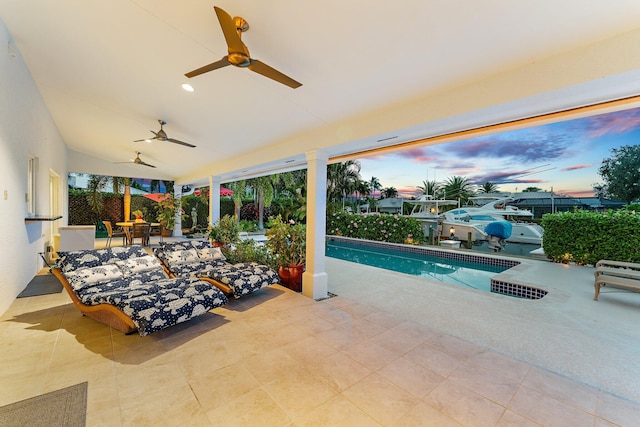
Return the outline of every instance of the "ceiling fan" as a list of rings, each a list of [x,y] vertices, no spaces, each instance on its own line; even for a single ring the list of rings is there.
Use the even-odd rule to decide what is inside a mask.
[[[140,159],[140,152],[136,152],[136,158],[128,162],[115,162],[116,164],[131,163],[139,165],[146,166],[153,168],[156,168],[156,166],[149,164],[145,162]]]
[[[163,129],[163,127],[167,122],[163,120],[158,120],[161,126],[160,130],[157,132],[151,131],[154,135],[154,137],[145,139],[136,140],[133,142],[144,142],[142,141],[150,142],[153,140],[166,141],[182,145],[193,148],[197,146],[172,138],[168,138],[167,134]]]
[[[191,78],[210,71],[230,65],[243,68],[248,68],[253,71],[295,89],[301,86],[302,84],[260,61],[251,58],[248,49],[241,39],[241,34],[249,29],[249,24],[241,17],[232,17],[221,8],[214,6],[215,10],[228,46],[228,55],[217,61],[185,74],[186,77]]]

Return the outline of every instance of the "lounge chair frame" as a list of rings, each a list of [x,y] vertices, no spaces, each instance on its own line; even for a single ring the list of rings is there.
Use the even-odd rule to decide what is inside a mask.
[[[594,273],[595,279],[594,287],[595,289],[594,300],[598,301],[601,288],[608,285],[628,290],[634,292],[640,292],[640,264],[627,262],[607,260],[601,260],[596,265],[596,269]]]
[[[109,304],[87,305],[82,303],[73,290],[66,278],[62,273],[59,267],[55,267],[50,270],[59,280],[71,298],[74,304],[80,311],[84,315],[109,326],[128,335],[137,331],[137,328],[130,317],[116,307]]]

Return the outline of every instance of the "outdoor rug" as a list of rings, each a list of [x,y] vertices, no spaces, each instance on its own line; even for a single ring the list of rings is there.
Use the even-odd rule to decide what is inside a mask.
[[[40,274],[33,277],[33,278],[26,287],[17,297],[18,298],[60,293],[63,288],[61,282],[51,273],[46,274]]]
[[[0,407],[0,426],[7,427],[22,427],[26,426],[33,427],[41,426],[46,427],[82,427],[86,426],[87,382],[83,382],[72,386]]]

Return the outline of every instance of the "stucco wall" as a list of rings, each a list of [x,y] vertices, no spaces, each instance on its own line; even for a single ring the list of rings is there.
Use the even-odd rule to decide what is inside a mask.
[[[66,147],[20,54],[13,44],[4,23],[0,20],[0,114],[0,313],[5,313],[16,297],[44,264],[38,254],[43,251],[51,235],[49,222],[24,222],[28,207],[24,197],[27,192],[28,162],[29,155],[37,158],[36,190],[36,214],[49,216],[49,177],[51,172],[58,174],[61,178],[60,196],[61,210],[66,216],[67,206],[66,175]],[[57,223],[66,225],[66,217]]]

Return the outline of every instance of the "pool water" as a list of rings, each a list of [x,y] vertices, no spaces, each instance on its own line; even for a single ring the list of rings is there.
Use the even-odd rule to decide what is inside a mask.
[[[325,252],[326,256],[366,265],[432,279],[447,283],[485,291],[491,292],[491,277],[508,269],[506,266],[494,265],[417,253],[407,252],[391,248],[376,247],[361,245],[356,243],[328,240]]]

